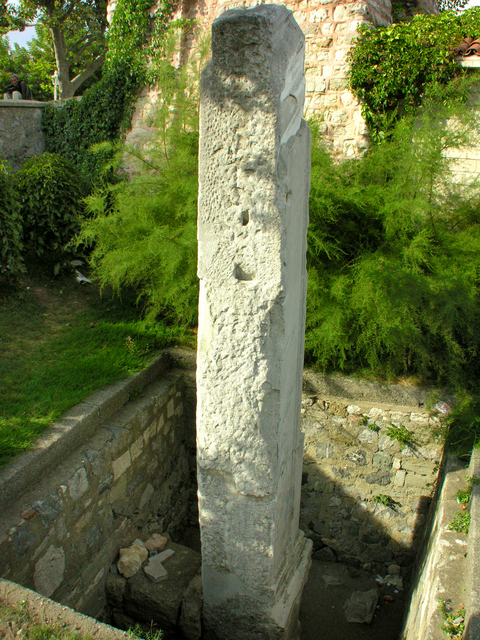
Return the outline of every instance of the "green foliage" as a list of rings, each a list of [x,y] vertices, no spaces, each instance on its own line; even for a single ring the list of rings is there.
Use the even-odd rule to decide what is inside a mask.
[[[462,391],[448,419],[448,431],[447,442],[451,451],[457,455],[461,455],[469,453],[473,447],[480,443],[480,398],[477,393],[472,394]]]
[[[397,440],[401,445],[409,444],[414,442],[414,435],[407,429],[402,425],[396,425],[390,424],[386,429],[386,434],[389,438],[393,440]]]
[[[7,173],[5,165],[0,159],[0,277],[9,276],[16,276],[24,271],[24,265],[22,257],[22,222],[11,176]]]
[[[49,152],[60,154],[71,162],[81,173],[90,188],[94,185],[101,170],[102,165],[106,158],[89,152],[92,145],[108,141],[113,142],[118,139],[122,126],[127,127],[132,115],[134,103],[142,77],[135,68],[131,68],[125,63],[109,68],[104,74],[101,80],[86,91],[81,101],[70,100],[61,108],[48,105],[44,108],[42,123],[42,128],[46,136],[46,147]]]
[[[442,631],[447,634],[451,638],[462,638],[465,630],[465,608],[463,607],[454,613],[444,598],[439,598],[439,610],[441,615],[445,622],[441,627]]]
[[[35,100],[51,101],[54,97],[52,78],[56,68],[55,54],[51,32],[46,24],[39,23],[35,25],[35,37],[24,47],[20,47],[17,43],[9,53],[8,63],[0,67],[5,69],[7,82],[9,72],[13,71],[18,74],[20,78],[25,80],[31,89]],[[66,47],[72,49],[68,55],[69,60],[71,77],[76,76],[92,62],[92,57],[98,53],[99,49],[89,47],[76,58],[73,53],[75,43],[84,40],[86,34],[84,28],[80,27],[75,32],[71,27],[65,30]],[[80,95],[101,77],[100,71],[98,71],[80,85],[82,86],[75,93]]]
[[[465,383],[478,376],[479,322],[479,304],[480,234],[477,184],[467,187],[457,185],[451,176],[446,151],[473,142],[475,127],[458,105],[455,126],[442,126],[449,112],[433,104],[416,118],[403,118],[396,126],[389,139],[371,149],[363,159],[335,164],[321,146],[314,131],[307,258],[309,273],[306,332],[306,356],[323,369],[360,370],[366,368],[385,377],[414,373],[438,382]]]
[[[1,339],[0,360],[2,399],[0,410],[0,467],[10,462],[13,457],[30,448],[35,439],[68,409],[83,400],[91,393],[104,386],[124,379],[129,375],[146,367],[160,350],[171,344],[190,344],[191,338],[176,327],[170,327],[158,322],[149,326],[140,319],[134,296],[125,291],[121,301],[113,298],[110,294],[100,295],[95,285],[79,285],[71,273],[52,278],[40,261],[29,275],[30,288],[15,289],[8,296],[1,287],[0,335]]]
[[[372,497],[372,502],[383,505],[383,506],[394,509],[399,503],[395,501],[392,497],[386,494],[380,494]]]
[[[29,250],[49,258],[58,259],[78,230],[83,211],[81,183],[71,163],[56,154],[44,153],[43,155],[26,160],[16,176],[16,191],[23,223],[24,243]]]
[[[132,149],[120,150],[120,156],[129,151],[132,163],[136,160],[134,177],[130,180],[98,190],[86,200],[90,217],[84,223],[78,240],[92,247],[91,264],[102,285],[110,284],[119,292],[124,285],[133,285],[147,308],[149,318],[155,318],[159,312],[169,315],[176,323],[191,325],[196,323],[198,290],[196,274],[196,235],[198,136],[198,81],[200,60],[195,68],[175,70],[164,61],[155,70],[162,100],[157,110],[155,124],[158,138],[147,155],[138,154]]]
[[[118,0],[108,35],[108,50],[107,61],[110,66],[115,66],[129,60],[131,64],[140,68],[145,66],[147,55],[152,55],[157,49],[162,47],[163,38],[172,9],[172,0],[161,0],[158,4],[153,0]]]
[[[133,628],[129,629],[127,633],[129,637],[133,640],[138,640],[136,639],[145,640],[162,640],[163,636],[163,630],[155,630],[151,629],[145,632],[140,626],[141,625],[136,624]]]
[[[468,534],[471,520],[470,512],[463,511],[461,512],[456,512],[453,519],[448,524],[448,528],[457,532],[462,533]]]
[[[348,73],[350,86],[362,102],[362,112],[374,141],[378,141],[391,127],[396,117],[404,113],[411,114],[421,105],[425,95],[433,85],[445,85],[455,77],[463,73],[454,58],[453,49],[461,43],[464,36],[480,37],[480,8],[475,7],[461,13],[450,11],[442,12],[437,16],[426,14],[415,16],[411,22],[394,24],[390,27],[379,27],[372,30],[371,25],[361,25],[359,38],[349,54],[350,67]]]
[[[456,499],[459,504],[466,505],[470,500],[473,488],[473,486],[477,486],[480,485],[480,479],[474,475],[470,477],[468,475],[466,478],[467,489],[459,489],[456,495]]]

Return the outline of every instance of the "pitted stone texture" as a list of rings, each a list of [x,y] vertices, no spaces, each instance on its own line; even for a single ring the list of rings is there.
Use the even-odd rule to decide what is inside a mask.
[[[291,637],[296,625],[296,608],[308,564],[307,547],[298,529],[302,440],[299,428],[305,313],[306,277],[305,263],[309,170],[309,130],[301,118],[305,91],[303,35],[287,9],[269,4],[256,9],[227,11],[212,26],[212,61],[203,72],[201,91],[199,234],[200,313],[197,382],[197,453],[206,623],[225,637]]]

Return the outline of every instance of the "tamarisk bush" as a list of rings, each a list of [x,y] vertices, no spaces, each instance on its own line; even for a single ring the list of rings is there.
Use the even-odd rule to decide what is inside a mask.
[[[355,371],[366,369],[388,377],[410,372],[440,383],[462,385],[479,376],[478,358],[479,346],[480,194],[478,181],[468,186],[457,184],[452,175],[447,150],[473,143],[475,112],[459,104],[455,105],[456,118],[448,120],[453,113],[444,109],[441,101],[426,106],[422,113],[397,123],[389,139],[371,148],[364,158],[335,165],[314,134],[308,241],[308,262],[309,278],[307,308],[306,353],[310,361],[325,369]]]

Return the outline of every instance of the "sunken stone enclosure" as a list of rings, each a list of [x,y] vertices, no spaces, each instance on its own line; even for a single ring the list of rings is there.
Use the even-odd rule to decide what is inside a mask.
[[[0,472],[0,575],[94,617],[102,617],[106,605],[105,584],[110,564],[116,559],[119,548],[126,546],[139,536],[163,530],[174,537],[195,517],[194,449],[193,382],[186,372],[172,371],[169,356],[165,354],[139,376],[95,394],[71,410],[40,439],[34,449]]]
[[[39,442],[36,448],[0,473],[0,576],[0,600],[19,601],[35,599],[34,595],[11,584],[16,582],[75,610],[123,628],[151,621],[171,632],[170,637],[198,640],[201,636],[200,617],[202,598],[199,552],[191,534],[198,525],[194,455],[195,357],[172,349],[140,375],[93,395],[65,415]],[[438,597],[450,598],[456,610],[465,603],[470,631],[467,640],[478,639],[480,578],[478,570],[480,486],[474,486],[471,533],[467,536],[447,529],[458,507],[454,497],[468,475],[480,475],[480,451],[472,460],[470,470],[464,463],[446,459],[432,435],[442,423],[441,414],[426,412],[427,392],[397,385],[384,386],[319,375],[309,370],[304,373],[301,429],[305,437],[300,525],[313,544],[313,559],[364,568],[397,586],[414,589],[402,640],[441,640]],[[166,533],[174,542],[168,546],[188,562],[179,576],[171,559],[165,565],[174,582],[151,583],[142,571],[126,581],[114,569],[119,549],[156,532]],[[404,425],[416,436],[414,442],[403,448],[386,434],[389,427]],[[43,597],[44,609],[55,621],[66,612]],[[181,632],[166,626],[166,614],[178,622]],[[396,501],[389,506],[373,500],[382,494]],[[181,595],[168,595],[178,581]],[[117,638],[108,628],[103,638]]]
[[[438,597],[449,598],[457,610],[466,596],[466,640],[478,640],[480,583],[478,570],[480,486],[473,487],[471,535],[450,531],[457,489],[464,487],[466,474],[480,476],[478,451],[472,456],[471,466],[445,457],[440,441],[444,403],[427,413],[428,392],[396,385],[384,386],[303,372],[306,277],[305,265],[310,135],[302,116],[305,93],[303,34],[286,7],[267,5],[253,9],[227,11],[213,25],[213,57],[202,77],[201,104],[199,239],[200,315],[198,359],[178,350],[167,350],[143,373],[95,394],[68,412],[26,453],[0,472],[0,599],[15,591],[30,599],[25,587],[85,614],[127,628],[138,622],[166,629],[169,638],[217,640],[299,640],[298,611],[312,558],[367,571],[400,591],[411,585],[412,605],[406,617],[402,640],[438,640],[441,636]],[[157,574],[145,564],[137,573],[120,576],[118,550],[135,545],[144,551],[153,533],[168,540],[168,548],[158,554],[152,548],[149,563],[166,564]],[[202,556],[198,547],[198,524],[201,532]]]

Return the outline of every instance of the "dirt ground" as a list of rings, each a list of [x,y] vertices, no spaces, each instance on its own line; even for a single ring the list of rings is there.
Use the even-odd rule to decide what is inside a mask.
[[[314,559],[303,594],[300,612],[301,632],[301,640],[399,640],[401,631],[406,600],[405,591],[399,591],[392,587],[376,584],[374,575],[338,563],[322,562]],[[371,624],[348,623],[342,607],[354,591],[366,591],[378,587],[379,596],[378,607]]]

